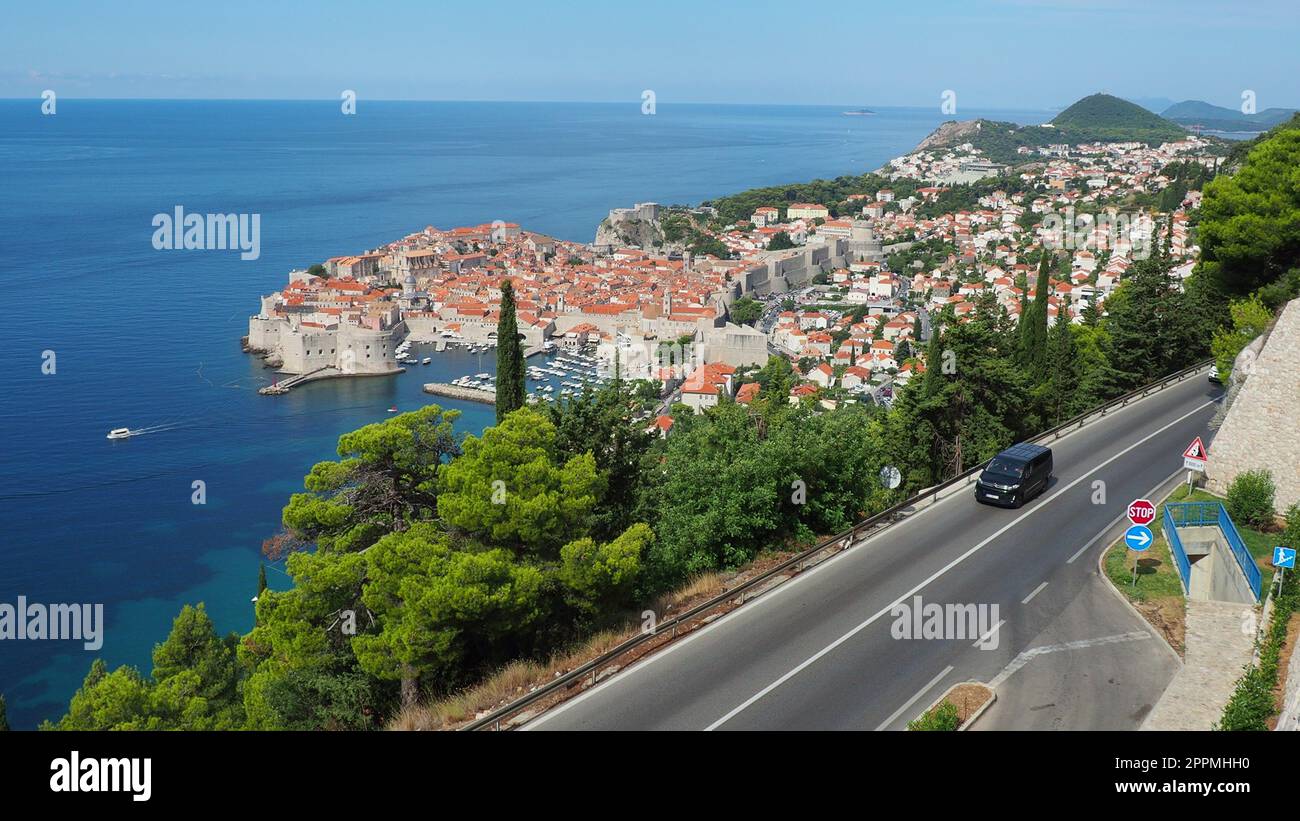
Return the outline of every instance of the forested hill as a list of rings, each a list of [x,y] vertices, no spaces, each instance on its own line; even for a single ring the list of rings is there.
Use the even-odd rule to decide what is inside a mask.
[[[1162,112],[1162,117],[1187,126],[1198,125],[1207,129],[1232,132],[1246,132],[1266,130],[1286,121],[1296,113],[1294,109],[1271,108],[1252,114],[1245,114],[1241,110],[1214,105],[1203,101],[1189,100],[1175,104]]]
[[[1188,133],[1180,126],[1135,104],[1107,94],[1094,94],[1077,101],[1050,121],[1057,130],[1069,133],[1071,143],[1098,141],[1136,141],[1155,143],[1179,140]]]
[[[1016,123],[981,119],[962,123],[945,123],[918,146],[918,150],[969,143],[994,162],[1015,164],[1026,161],[1016,150],[1022,147],[1034,148],[1058,143],[1075,144],[1090,142],[1141,142],[1152,144],[1178,140],[1188,135],[1182,127],[1141,107],[1110,95],[1098,94],[1081,99],[1058,114],[1050,123],[1042,125],[1020,125]]]

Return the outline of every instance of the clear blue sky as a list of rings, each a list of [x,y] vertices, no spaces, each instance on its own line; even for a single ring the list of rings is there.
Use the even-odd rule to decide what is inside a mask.
[[[781,2],[713,0],[640,2],[568,0],[406,1],[280,3],[276,0],[44,2],[6,4],[0,15],[0,97],[35,97],[48,87],[64,97],[337,99],[342,89],[354,89],[363,99],[556,100],[625,101],[653,88],[660,103],[679,102],[936,105],[945,88],[957,92],[959,107],[1055,108],[1099,90],[1131,98],[1201,99],[1236,108],[1244,88],[1257,92],[1258,107],[1300,107],[1300,4],[1295,0],[949,0]]]

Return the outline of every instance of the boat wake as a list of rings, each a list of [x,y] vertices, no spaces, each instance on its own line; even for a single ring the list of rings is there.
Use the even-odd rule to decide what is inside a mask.
[[[168,422],[155,425],[138,428],[116,428],[109,432],[108,439],[123,439],[143,435],[166,432],[177,429],[184,426],[181,422]]]

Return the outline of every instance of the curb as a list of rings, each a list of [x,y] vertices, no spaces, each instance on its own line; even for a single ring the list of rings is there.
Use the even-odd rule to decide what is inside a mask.
[[[970,680],[953,684],[916,717],[924,715],[945,701],[951,693],[961,686],[974,686],[981,687],[989,693],[989,699],[981,706],[957,728],[958,732],[966,731],[996,702],[997,698],[996,690],[984,682]]]
[[[1184,660],[1159,631],[1137,609],[1130,599],[1116,587],[1105,571],[1105,559],[1109,552],[1118,543],[1118,539],[1107,542],[1100,552],[1097,562],[1097,571],[1109,589],[1146,628],[1150,632],[1159,640],[1159,645],[1166,649],[1177,663],[1180,669],[1184,666]],[[1183,484],[1181,479],[1153,503],[1157,508],[1168,500],[1174,491]],[[1168,483],[1185,471],[1181,468],[1148,495],[1156,496],[1163,485]]]

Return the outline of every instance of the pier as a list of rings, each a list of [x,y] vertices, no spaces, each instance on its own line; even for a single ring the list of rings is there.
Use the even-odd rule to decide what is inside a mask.
[[[287,393],[293,388],[306,383],[322,379],[361,376],[387,376],[405,372],[405,368],[399,368],[389,371],[370,373],[345,373],[333,365],[322,367],[310,372],[291,375],[279,382],[258,389],[258,393],[262,395],[279,395]]]
[[[445,383],[426,383],[423,387],[424,392],[456,399],[480,402],[495,405],[496,397],[495,391],[464,387]]]

